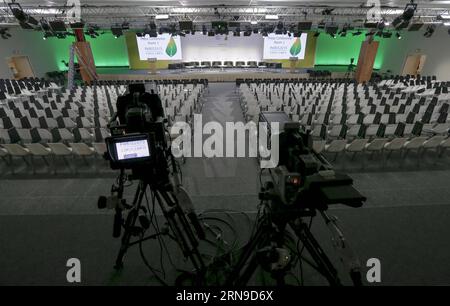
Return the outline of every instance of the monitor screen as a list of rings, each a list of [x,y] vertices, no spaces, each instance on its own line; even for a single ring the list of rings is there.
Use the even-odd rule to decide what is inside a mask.
[[[132,159],[149,157],[150,155],[148,141],[145,139],[142,140],[128,141],[122,142],[118,142],[114,145],[116,145],[116,149],[118,160],[128,160]]]

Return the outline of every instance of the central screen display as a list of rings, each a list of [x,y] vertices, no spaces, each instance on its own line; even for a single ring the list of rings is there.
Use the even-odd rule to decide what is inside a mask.
[[[126,160],[138,158],[142,158],[149,157],[150,153],[148,144],[147,140],[135,140],[137,141],[116,142],[116,148],[117,156],[118,160]]]
[[[140,60],[156,59],[159,60],[182,60],[182,52],[181,45],[180,36],[173,36],[170,34],[166,33],[164,34],[160,34],[156,37],[151,37],[148,35],[141,37],[136,36],[137,44],[138,47]]]
[[[273,33],[264,38],[264,47],[263,58],[267,60],[270,59],[278,59],[276,60],[289,59],[295,57],[302,61],[305,57],[305,55],[307,40],[307,33],[302,33],[299,37],[295,37],[287,35],[277,35]]]

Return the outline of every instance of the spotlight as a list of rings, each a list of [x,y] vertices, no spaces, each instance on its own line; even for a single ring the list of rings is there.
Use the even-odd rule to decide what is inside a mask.
[[[314,33],[314,37],[318,37],[320,35],[320,31],[319,33],[318,31]]]
[[[90,37],[95,39],[96,38],[101,35],[97,32],[99,29],[99,27],[95,25],[89,25],[86,31],[85,32],[86,35],[90,36]],[[57,34],[57,38],[59,38],[58,36]]]
[[[352,33],[353,36],[358,36],[362,34],[363,33],[359,30],[357,30],[357,31]]]
[[[398,31],[396,34],[397,39],[400,39],[398,40],[402,39],[402,37],[400,33]]]
[[[327,8],[322,11],[322,15],[331,15],[331,14],[334,10],[334,8]]]
[[[34,29],[39,25],[39,21],[37,20],[33,17],[24,12],[20,4],[19,3],[11,2],[12,3],[8,3],[8,5],[13,15],[19,22],[20,26],[24,29]]]
[[[404,20],[409,22],[412,18],[413,17],[415,12],[417,8],[417,4],[412,2],[414,1],[412,0],[411,1],[411,3],[407,4],[403,13],[402,16]]]
[[[426,29],[425,33],[424,34],[425,37],[430,38],[433,34],[435,31],[436,26],[434,25],[429,25]]]
[[[0,36],[3,40],[4,38],[5,40],[10,38],[11,36],[11,35],[8,31],[10,30],[7,28],[0,28]]]
[[[121,26],[117,25],[116,26],[112,26],[111,29],[112,34],[116,39],[122,36],[123,34],[123,30]]]

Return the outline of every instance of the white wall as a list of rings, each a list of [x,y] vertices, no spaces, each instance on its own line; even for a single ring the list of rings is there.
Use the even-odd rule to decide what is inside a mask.
[[[417,32],[403,32],[400,44],[390,44],[390,50],[387,50],[385,58],[383,62],[382,70],[385,71],[389,68],[394,73],[401,73],[403,68],[404,62],[407,55],[414,53],[417,51],[427,55],[427,59],[422,74],[425,75],[435,75],[442,80],[450,80],[450,36],[447,31],[448,31],[449,27],[439,27],[430,39],[423,36],[424,29]],[[393,37],[392,39],[397,39]]]
[[[234,61],[261,61],[263,54],[263,37],[259,34],[253,34],[248,37],[241,36],[237,37],[230,35],[219,35],[212,37],[206,36],[198,32],[196,35],[187,35],[181,39],[182,50],[183,54],[183,61]]]

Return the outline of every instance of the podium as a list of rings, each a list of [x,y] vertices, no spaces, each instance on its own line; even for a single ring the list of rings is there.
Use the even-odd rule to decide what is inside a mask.
[[[295,73],[296,71],[296,66],[298,61],[298,57],[291,57],[289,58],[290,66],[290,73]]]
[[[157,58],[149,58],[147,59],[149,63],[149,74],[157,74],[157,70],[156,66],[157,62]]]

